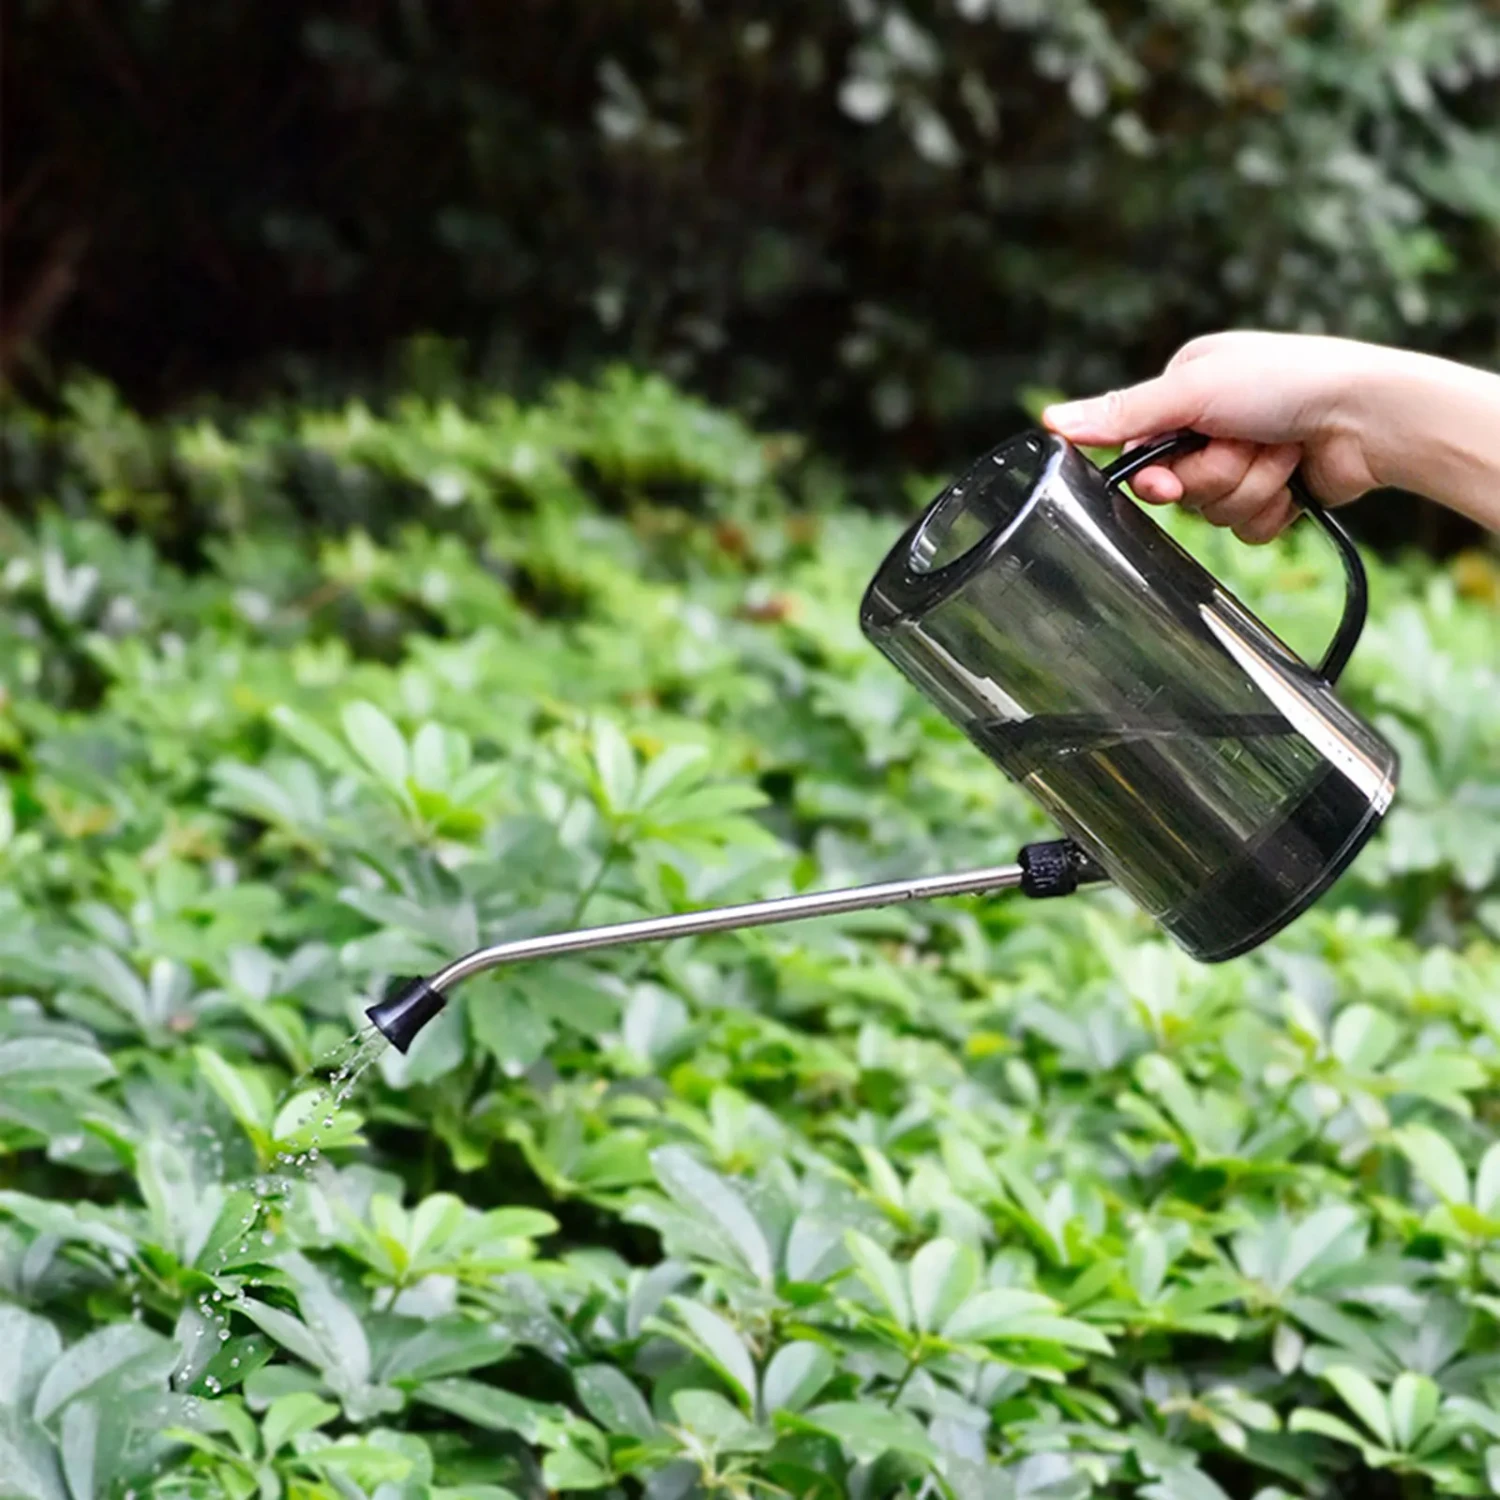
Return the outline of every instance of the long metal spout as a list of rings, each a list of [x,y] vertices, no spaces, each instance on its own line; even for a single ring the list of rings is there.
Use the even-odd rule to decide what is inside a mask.
[[[366,1012],[368,1019],[404,1054],[422,1028],[442,1010],[447,992],[463,980],[497,967],[567,954],[782,923],[884,907],[920,900],[973,895],[1020,887],[1033,897],[1062,895],[1103,876],[1069,840],[1026,846],[1018,863],[958,873],[922,877],[690,912],[514,940],[481,948],[459,958],[428,978],[395,981],[384,998]]]

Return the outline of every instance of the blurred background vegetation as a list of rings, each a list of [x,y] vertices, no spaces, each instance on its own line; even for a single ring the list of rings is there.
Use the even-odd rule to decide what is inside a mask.
[[[898,498],[893,472],[951,468],[1020,422],[1027,387],[1091,388],[1147,374],[1193,333],[1234,323],[1334,331],[1494,363],[1500,346],[1500,11],[1485,0],[824,0],[775,7],[685,0],[329,0],[285,7],[238,0],[15,0],[5,17],[5,368],[34,397],[72,365],[103,373],[147,412],[201,397],[485,382],[525,393],[613,358],[656,370],[765,424],[809,434],[875,495]],[[1359,517],[1367,538],[1449,548],[1472,538],[1436,509],[1394,503]]]
[[[992,862],[1046,829],[1036,809],[869,651],[855,613],[875,561],[940,476],[1030,418],[1042,398],[1145,376],[1192,334],[1229,323],[1324,329],[1500,364],[1500,12],[1492,0],[813,0],[755,8],[698,0],[318,0],[10,0],[5,15],[0,556],[0,1500],[761,1500],[1409,1500],[1500,1493],[1500,557],[1470,547],[1475,539],[1435,505],[1361,504],[1354,525],[1402,556],[1371,559],[1373,617],[1346,692],[1402,754],[1401,800],[1354,871],[1284,937],[1230,966],[1193,966],[1115,891],[1068,903],[949,902],[548,964],[467,984],[409,1055],[380,1057],[346,1110],[308,1135],[309,1082],[387,982],[492,938]],[[1315,531],[1257,550],[1174,511],[1159,518],[1303,652],[1319,650],[1342,597],[1337,561]]]

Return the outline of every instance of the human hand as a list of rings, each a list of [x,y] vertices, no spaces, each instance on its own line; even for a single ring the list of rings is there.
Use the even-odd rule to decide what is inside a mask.
[[[1286,482],[1299,465],[1313,493],[1328,506],[1344,504],[1388,481],[1380,476],[1381,446],[1365,394],[1373,378],[1404,357],[1397,351],[1337,338],[1254,332],[1226,332],[1187,343],[1157,378],[1092,399],[1048,407],[1042,418],[1059,435],[1085,445],[1134,445],[1174,429],[1191,428],[1213,439],[1200,451],[1142,470],[1130,480],[1133,491],[1148,503],[1184,503],[1250,543],[1268,543],[1298,514]]]

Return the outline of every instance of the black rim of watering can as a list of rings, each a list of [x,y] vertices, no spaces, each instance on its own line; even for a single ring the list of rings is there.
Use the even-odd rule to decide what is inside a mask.
[[[862,599],[860,614],[862,624],[889,625],[899,618],[914,619],[985,566],[1036,504],[1053,470],[1072,449],[1064,439],[1041,431],[1027,431],[1005,440],[973,463],[934,498],[897,541],[880,564]],[[1007,454],[1024,445],[1050,449],[1039,465],[1037,478],[1029,494],[1013,515],[994,528],[992,532],[951,562],[924,572],[911,565],[918,538],[948,503],[958,498],[970,484],[980,481],[988,467],[1003,461]]]
[[[1341,559],[1346,583],[1344,606],[1339,623],[1317,671],[1331,687],[1338,682],[1361,637],[1368,615],[1368,578],[1358,547],[1345,527],[1314,497],[1300,469],[1291,474],[1287,486],[1297,507],[1319,525],[1333,543]],[[1102,471],[1106,484],[1116,489],[1143,469],[1163,460],[1200,450],[1212,440],[1205,435],[1189,429],[1168,434],[1126,452]]]

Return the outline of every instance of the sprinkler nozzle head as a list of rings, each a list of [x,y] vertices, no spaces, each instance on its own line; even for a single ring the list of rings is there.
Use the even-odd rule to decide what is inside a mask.
[[[445,1006],[447,998],[424,978],[398,979],[393,979],[382,999],[366,1011],[367,1018],[400,1053],[406,1054],[418,1034]]]

